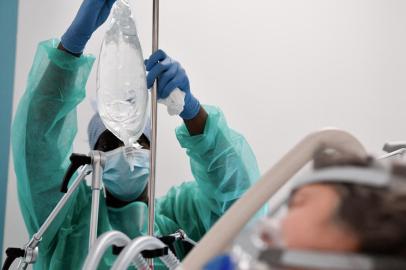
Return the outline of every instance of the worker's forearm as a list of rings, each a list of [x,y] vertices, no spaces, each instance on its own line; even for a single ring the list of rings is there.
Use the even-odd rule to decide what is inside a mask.
[[[204,131],[208,115],[202,105],[197,115],[193,118],[188,120],[184,120],[184,122],[191,136],[202,134]]]

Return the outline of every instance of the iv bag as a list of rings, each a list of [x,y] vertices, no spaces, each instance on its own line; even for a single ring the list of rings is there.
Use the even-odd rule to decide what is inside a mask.
[[[142,52],[137,32],[135,23],[128,0],[118,0],[114,5],[112,9],[112,16],[101,47],[99,58],[97,80],[97,101],[99,114],[105,126],[117,137],[124,142],[125,148],[126,158],[132,169],[134,160],[132,156],[137,146],[137,141],[142,134],[145,126],[149,110],[149,95],[146,82],[146,74]]]

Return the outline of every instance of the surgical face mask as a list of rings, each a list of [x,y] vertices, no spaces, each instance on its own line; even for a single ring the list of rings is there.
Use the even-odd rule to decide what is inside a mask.
[[[144,190],[147,184],[149,176],[149,159],[150,151],[145,149],[137,149],[134,154],[135,160],[133,169],[131,168],[124,155],[124,147],[121,147],[105,153],[106,155],[106,161],[103,173],[103,182],[108,191],[115,197],[124,201],[130,201],[138,198]]]

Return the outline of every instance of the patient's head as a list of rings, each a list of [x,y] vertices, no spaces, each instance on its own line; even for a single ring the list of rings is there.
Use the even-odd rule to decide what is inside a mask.
[[[314,183],[301,186],[294,190],[290,196],[287,213],[281,220],[279,233],[284,245],[288,248],[322,250],[341,252],[356,252],[372,254],[381,254],[406,256],[406,195],[405,190],[398,190],[391,188],[374,187],[360,184],[337,182],[322,182]],[[317,155],[314,162],[315,170],[331,167],[352,166],[367,168],[373,166],[374,161],[370,158],[363,160],[346,157],[336,153],[332,154],[324,152]],[[405,178],[404,166],[394,166],[393,174]],[[265,232],[262,237],[265,241],[273,242]]]

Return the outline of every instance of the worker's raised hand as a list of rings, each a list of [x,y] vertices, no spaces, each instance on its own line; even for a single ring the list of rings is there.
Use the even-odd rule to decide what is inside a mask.
[[[94,31],[102,24],[103,24],[109,15],[112,6],[116,0],[84,0],[79,9],[79,10],[72,23],[62,37],[61,42],[64,48],[73,53],[82,53],[88,40],[89,40]]]
[[[145,65],[148,72],[147,79],[147,84],[148,88],[151,88],[155,80],[158,79],[158,99],[164,99],[169,96],[172,91],[178,88],[186,93],[184,108],[180,115],[182,118],[187,120],[195,117],[199,111],[200,107],[199,101],[191,94],[189,80],[185,71],[180,64],[180,63],[172,59],[162,50],[159,50],[151,55],[149,59],[145,60]]]

